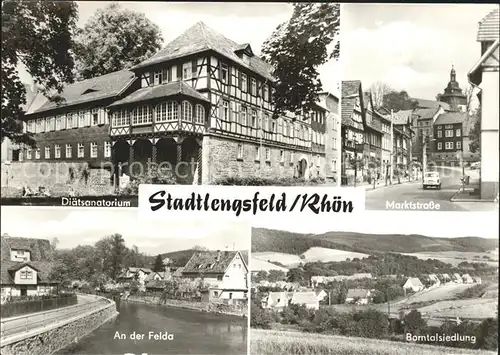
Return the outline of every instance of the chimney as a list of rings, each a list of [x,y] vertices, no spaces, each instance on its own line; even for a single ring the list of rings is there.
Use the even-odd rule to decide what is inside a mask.
[[[219,262],[221,257],[221,251],[219,250],[217,250],[217,256],[216,261]]]

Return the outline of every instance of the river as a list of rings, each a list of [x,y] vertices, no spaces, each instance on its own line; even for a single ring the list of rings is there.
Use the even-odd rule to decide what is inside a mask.
[[[242,355],[247,353],[247,319],[243,318],[199,312],[176,308],[135,303],[117,302],[119,314],[116,318],[108,322],[77,343],[55,353],[59,355],[95,355],[99,354],[114,355],[134,354],[138,355],[191,354],[221,354]],[[148,340],[149,332],[173,334],[173,340]],[[145,335],[143,340],[130,339],[133,332]]]

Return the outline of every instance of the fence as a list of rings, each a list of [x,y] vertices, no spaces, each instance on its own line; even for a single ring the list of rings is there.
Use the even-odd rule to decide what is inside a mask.
[[[97,309],[105,305],[109,304],[109,301],[103,298],[87,303],[67,307],[29,315],[10,318],[11,319],[1,320],[1,337],[3,338],[7,336],[27,332],[33,329],[49,326],[62,320],[66,320],[78,315],[81,315],[85,312]]]
[[[31,300],[21,300],[18,302],[14,301],[9,303],[3,304],[0,310],[0,318],[4,318],[11,317],[28,313],[38,312],[74,305],[77,303],[77,297],[74,293],[69,295],[61,295],[56,297],[46,298],[43,297],[39,299]]]

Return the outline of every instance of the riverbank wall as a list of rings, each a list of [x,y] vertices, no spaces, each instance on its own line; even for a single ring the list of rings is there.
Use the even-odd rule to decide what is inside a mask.
[[[0,351],[1,355],[48,355],[75,343],[118,315],[115,302],[108,300],[109,302],[97,308],[52,324],[44,327],[34,329],[24,333],[11,336],[2,339]]]
[[[122,298],[122,301],[139,303],[156,305],[179,308],[188,309],[196,311],[236,316],[243,317],[248,317],[248,307],[244,307],[224,304],[217,303],[197,302],[182,300],[178,300],[170,299],[162,300],[158,297],[148,296],[130,296]]]

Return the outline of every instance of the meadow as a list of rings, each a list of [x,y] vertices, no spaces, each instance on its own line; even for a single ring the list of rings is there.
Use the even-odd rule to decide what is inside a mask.
[[[393,355],[458,355],[462,354],[475,355],[493,355],[498,353],[492,351],[476,350],[443,347],[428,345],[362,338],[324,335],[297,332],[251,329],[251,340],[250,353],[255,354],[268,355],[293,354],[310,355]]]

